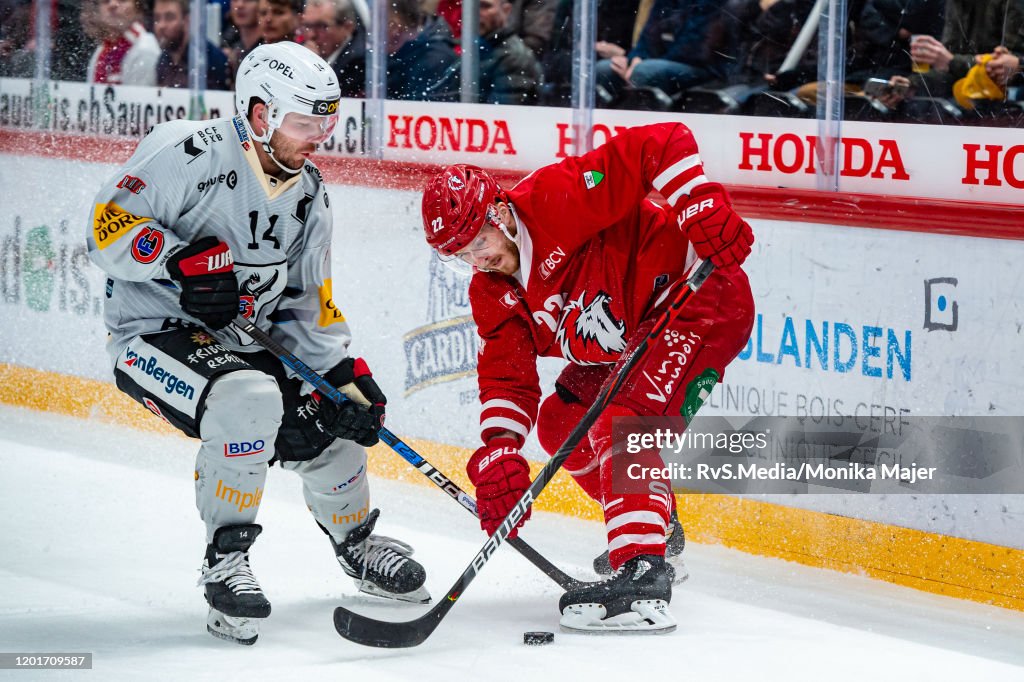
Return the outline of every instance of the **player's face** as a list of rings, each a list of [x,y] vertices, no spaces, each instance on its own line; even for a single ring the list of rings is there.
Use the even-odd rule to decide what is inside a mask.
[[[288,40],[293,40],[295,36],[295,31],[298,26],[298,15],[285,6],[272,4],[266,0],[261,0],[259,6],[259,23],[262,37],[265,43],[273,43]]]
[[[153,31],[162,49],[169,51],[178,50],[186,41],[189,15],[182,13],[180,5],[176,2],[156,0],[153,11]]]
[[[338,22],[332,5],[325,4],[321,5],[307,5],[302,17],[303,30],[308,40],[312,41],[312,44],[319,56],[326,59],[351,37],[354,26],[349,22]]]
[[[233,23],[238,27],[251,28],[256,26],[258,22],[258,18],[259,4],[258,0],[231,0],[230,7],[230,16]]]
[[[495,33],[504,27],[507,22],[507,14],[509,6],[506,0],[480,0],[479,5],[479,33],[484,36]]]
[[[485,223],[477,237],[466,247],[455,254],[457,258],[477,269],[492,272],[497,272],[507,275],[513,275],[519,268],[519,256],[518,247],[497,228]]]
[[[133,0],[99,0],[99,17],[102,23],[114,34],[118,34],[126,30],[136,18],[137,12]]]
[[[278,162],[291,169],[298,169],[302,167],[306,159],[317,150],[317,146],[315,142],[293,138],[278,129],[271,135],[270,144],[274,152],[274,157]]]

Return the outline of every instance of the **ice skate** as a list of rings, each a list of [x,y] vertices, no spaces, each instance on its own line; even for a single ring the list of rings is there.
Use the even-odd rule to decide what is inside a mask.
[[[251,645],[255,643],[258,637],[258,629],[259,619],[227,616],[211,606],[208,613],[207,628],[208,632],[218,638],[244,645]]]
[[[642,555],[628,561],[610,578],[601,582],[585,584],[566,592],[560,599],[559,608],[562,614],[560,625],[564,632],[591,634],[664,634],[676,629],[676,621],[668,609],[671,596],[674,569],[661,556]]]
[[[429,603],[431,598],[425,587],[425,568],[410,557],[414,549],[407,544],[388,537],[371,535],[379,514],[379,509],[373,509],[363,524],[352,530],[340,545],[331,540],[339,562],[346,574],[353,578],[358,589],[362,592],[376,596],[415,603]]]
[[[666,533],[666,552],[665,559],[674,568],[675,576],[672,585],[678,585],[686,581],[689,576],[682,554],[685,547],[685,534],[682,526],[677,517],[673,513],[671,524]],[[600,577],[613,574],[609,560],[609,554],[607,550],[593,560],[593,569]]]
[[[258,620],[270,616],[271,606],[251,571],[248,550],[263,528],[257,524],[246,524],[219,528],[215,531],[213,542],[208,546],[198,585],[205,585],[205,596],[210,608],[207,625],[208,632],[220,638],[244,644],[253,644],[258,636]]]

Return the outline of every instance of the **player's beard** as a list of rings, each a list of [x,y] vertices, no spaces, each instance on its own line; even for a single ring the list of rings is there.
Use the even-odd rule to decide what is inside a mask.
[[[273,150],[273,156],[278,163],[294,171],[301,170],[306,160],[305,154],[313,154],[316,150],[316,145],[312,143],[297,141],[275,130],[270,140],[270,145]]]
[[[500,249],[495,252],[492,256],[488,257],[482,267],[478,266],[478,269],[489,272],[498,272],[498,273],[511,276],[520,269],[520,262],[518,249],[515,244],[505,239]]]

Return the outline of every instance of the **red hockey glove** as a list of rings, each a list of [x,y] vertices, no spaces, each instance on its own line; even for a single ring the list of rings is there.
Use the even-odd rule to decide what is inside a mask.
[[[184,312],[199,320],[210,329],[218,330],[227,326],[239,313],[240,298],[236,279],[233,269],[233,259],[229,247],[215,237],[207,236],[177,251],[169,258],[166,266],[171,278],[178,282],[181,289],[180,304]]]
[[[513,438],[494,438],[488,444],[477,449],[471,457],[467,465],[467,472],[472,483],[476,486],[477,507],[481,528],[491,536],[531,484],[530,469],[525,459],[520,455],[518,442]],[[517,531],[530,516],[529,509],[509,535],[512,539],[517,536]]]
[[[731,208],[731,203],[725,190],[719,183],[707,183],[696,188],[690,196],[687,204],[680,212],[680,226],[687,238],[691,241],[698,256],[703,259],[710,259],[715,266],[720,267],[742,264],[750,253],[754,238],[749,224]]]

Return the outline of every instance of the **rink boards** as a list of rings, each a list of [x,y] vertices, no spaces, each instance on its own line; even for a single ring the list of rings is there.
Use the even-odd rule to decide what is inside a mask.
[[[1017,241],[753,219],[757,242],[748,267],[759,313],[750,343],[706,404],[704,412],[734,415],[796,414],[814,419],[849,410],[886,414],[1021,414],[1022,377],[1017,351],[1022,319],[1017,265],[1024,247]],[[416,182],[365,162],[343,165],[329,157],[323,165],[335,210],[334,283],[336,301],[355,331],[354,352],[366,357],[389,397],[389,425],[467,488],[461,464],[476,441],[478,414],[475,396],[475,337],[463,281],[435,263],[421,243]],[[60,137],[56,145],[13,155],[10,143],[3,146],[4,215],[0,219],[0,305],[5,323],[0,334],[0,400],[155,429],[162,423],[118,394],[110,382],[101,317],[104,277],[88,262],[82,237],[93,194],[114,165],[69,160],[82,157],[118,162],[127,157],[128,145]],[[743,498],[717,495],[679,496],[680,512],[692,539],[875,577],[932,591],[1023,609],[1024,502],[1011,495],[832,495]],[[539,508],[597,519],[600,512],[561,477],[539,500]],[[419,480],[399,458],[382,451],[370,459],[380,475]],[[501,155],[502,127],[490,125],[486,147]],[[532,146],[516,144],[515,124],[506,125],[520,164]],[[842,342],[821,352],[813,340],[825,331]],[[547,391],[559,366],[547,362],[541,372]],[[430,148],[403,160],[434,160]],[[540,448],[531,440],[528,455],[541,460]],[[705,157],[716,158],[716,145],[705,145]]]

